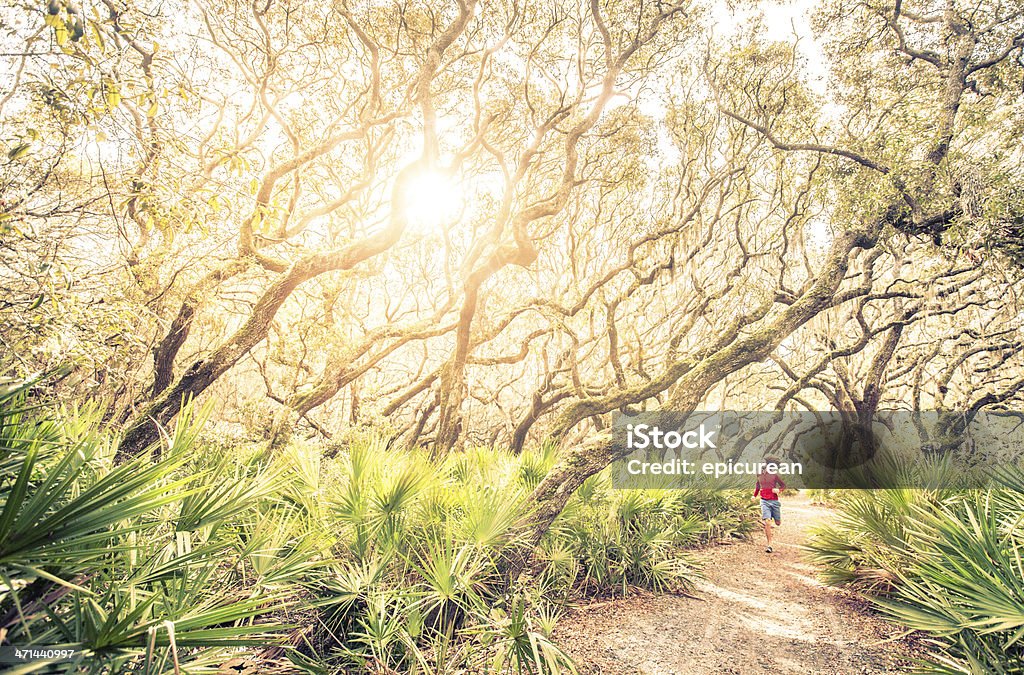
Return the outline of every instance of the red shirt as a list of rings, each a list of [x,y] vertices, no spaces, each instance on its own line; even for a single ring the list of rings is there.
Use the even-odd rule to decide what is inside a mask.
[[[755,485],[754,494],[766,500],[778,500],[778,495],[777,490],[781,490],[786,488],[785,484],[779,476],[775,474],[764,473],[759,476]]]

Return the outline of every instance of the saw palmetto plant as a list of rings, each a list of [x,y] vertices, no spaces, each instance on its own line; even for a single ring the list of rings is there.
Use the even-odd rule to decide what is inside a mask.
[[[856,492],[838,497],[839,519],[817,530],[808,548],[811,558],[823,566],[823,577],[828,583],[850,586],[870,595],[882,613],[908,628],[921,631],[931,650],[922,670],[940,673],[1014,673],[1024,667],[1024,502],[1024,473],[1017,467],[1000,471],[997,486],[989,490],[959,491],[917,490],[888,490]]]
[[[98,431],[95,413],[82,410],[71,424],[39,417],[24,404],[23,387],[8,387],[0,395],[0,594],[0,629],[10,645],[59,645],[76,651],[68,671],[104,672],[130,666],[146,672],[163,672],[169,666],[199,672],[222,661],[226,649],[255,645],[272,645],[284,635],[285,626],[269,617],[283,606],[285,596],[273,590],[251,595],[239,578],[246,559],[238,537],[240,521],[269,491],[271,473],[262,466],[239,467],[236,483],[222,482],[219,470],[193,467],[188,449],[194,440],[190,414],[180,420],[160,461],[139,460],[112,467],[110,442]]]
[[[268,672],[327,672],[338,669],[432,673],[482,669],[487,672],[552,673],[573,669],[570,659],[550,639],[562,609],[582,596],[687,587],[697,573],[684,549],[715,536],[749,528],[733,498],[713,491],[611,491],[608,473],[596,475],[572,501],[532,557],[527,573],[510,588],[502,571],[510,554],[525,551],[528,493],[555,462],[549,447],[520,453],[480,448],[439,458],[418,450],[388,452],[378,436],[359,437],[332,460],[297,442],[274,454],[255,444],[211,454],[198,430],[205,411],[188,408],[161,440],[159,456],[114,464],[111,439],[96,411],[29,407],[23,386],[8,386],[0,396],[0,625],[5,643],[75,649],[73,660],[20,666],[20,672],[211,672],[238,664]]]

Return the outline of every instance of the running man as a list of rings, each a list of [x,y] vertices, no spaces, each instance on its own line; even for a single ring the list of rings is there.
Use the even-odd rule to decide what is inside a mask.
[[[754,499],[760,497],[761,515],[767,542],[766,553],[772,553],[773,521],[775,526],[781,525],[781,505],[779,499],[779,493],[786,488],[784,481],[776,474],[779,459],[772,457],[765,457],[766,466],[764,471],[758,476],[754,490]]]

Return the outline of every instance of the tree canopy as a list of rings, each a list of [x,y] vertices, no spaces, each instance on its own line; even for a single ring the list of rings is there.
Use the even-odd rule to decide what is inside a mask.
[[[386,429],[395,443],[444,451],[465,444],[523,445],[551,437],[573,447],[535,495],[555,513],[576,484],[614,458],[600,434],[611,411],[667,408],[838,409],[869,417],[880,407],[966,411],[1017,404],[1023,387],[1020,315],[1024,109],[1024,14],[1018,2],[872,1],[822,3],[805,32],[766,21],[762,5],[689,2],[338,2],[168,3],[51,1],[4,8],[0,132],[6,151],[0,189],[3,368],[20,376],[65,367],[57,392],[103,400],[107,419],[123,428],[122,459],[144,452],[187,400],[216,398],[218,420],[279,445],[297,430],[343,441],[346,430],[365,425]]]

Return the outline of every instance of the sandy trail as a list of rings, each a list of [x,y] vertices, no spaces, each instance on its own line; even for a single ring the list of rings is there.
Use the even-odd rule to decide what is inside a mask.
[[[832,517],[834,512],[799,498],[783,500],[783,525],[775,531],[774,554],[765,554],[763,533],[757,532],[751,541],[710,548],[703,553],[705,579],[697,583],[698,600],[678,595],[638,596],[581,607],[562,618],[554,639],[576,660],[581,673],[641,673],[649,675],[732,673],[752,674],[863,673],[905,672],[911,664],[911,648],[898,638],[900,630],[870,613],[864,605],[841,591],[825,586],[815,578],[815,569],[804,560],[799,545],[805,541],[808,527]]]

